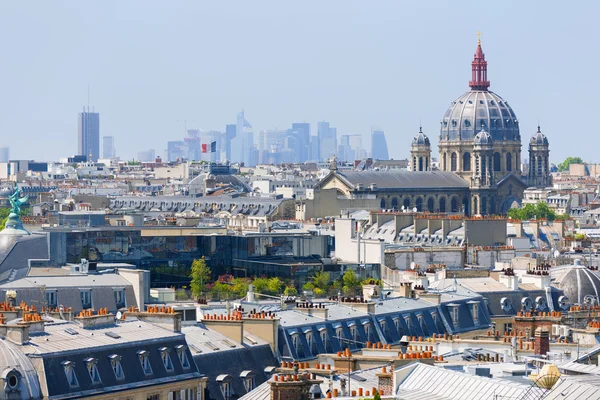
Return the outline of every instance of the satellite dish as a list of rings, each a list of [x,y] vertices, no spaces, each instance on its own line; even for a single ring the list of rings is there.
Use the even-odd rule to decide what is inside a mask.
[[[410,266],[411,270],[414,270],[416,265],[415,262],[411,262]]]
[[[416,207],[415,207],[411,210],[416,213],[418,211]]]
[[[119,320],[122,318],[122,314],[119,310],[116,314],[116,319]]]

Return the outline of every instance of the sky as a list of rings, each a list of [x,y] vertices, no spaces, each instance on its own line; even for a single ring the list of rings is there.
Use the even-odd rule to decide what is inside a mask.
[[[391,158],[408,158],[411,140],[422,122],[424,132],[431,138],[435,156],[441,119],[451,102],[469,89],[470,68],[479,30],[488,65],[489,88],[507,100],[519,119],[526,158],[527,143],[539,123],[550,141],[551,161],[556,163],[568,156],[581,156],[585,161],[600,162],[597,120],[599,105],[600,1],[397,1],[307,0],[299,2],[275,1],[150,1],[39,1],[0,2],[0,146],[10,146],[12,159],[56,160],[77,153],[77,115],[88,102],[100,115],[100,136],[114,135],[118,155],[128,160],[149,147],[162,156],[168,140],[180,140],[186,127],[222,131],[242,108],[256,135],[260,130],[291,127],[292,122],[311,122],[311,134],[316,134],[317,121],[327,120],[338,129],[338,134],[361,134],[368,149],[371,127],[384,128]]]

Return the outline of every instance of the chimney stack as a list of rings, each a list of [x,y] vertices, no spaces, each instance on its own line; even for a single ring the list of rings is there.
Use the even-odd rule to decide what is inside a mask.
[[[549,350],[549,332],[547,328],[542,328],[540,327],[535,330],[535,339],[534,341],[535,355],[546,355]]]

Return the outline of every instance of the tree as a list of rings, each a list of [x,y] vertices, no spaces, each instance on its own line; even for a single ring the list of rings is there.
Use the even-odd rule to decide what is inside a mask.
[[[558,165],[558,171],[561,172],[568,171],[571,164],[582,164],[583,160],[579,157],[575,157],[569,156],[563,162]]]
[[[277,277],[273,277],[268,280],[268,292],[272,295],[279,295],[281,291],[281,288],[283,284],[281,280]]]
[[[194,296],[199,296],[202,292],[204,288],[205,284],[209,282],[212,276],[212,272],[206,264],[204,257],[200,258],[193,261],[190,274],[191,282],[190,287]]]
[[[330,276],[328,272],[320,271],[313,276],[312,281],[314,287],[322,290],[326,290],[328,288],[330,281]]]
[[[260,277],[262,278],[255,278],[252,282],[254,289],[255,292],[258,293],[266,294],[268,290],[268,278]]]
[[[349,270],[344,273],[343,278],[343,285],[344,283],[343,289],[346,294],[352,294],[355,292],[356,288],[360,287],[360,281],[356,274],[353,270]]]
[[[519,208],[510,209],[507,214],[509,218],[520,220],[543,219],[550,221],[555,220],[558,216],[555,211],[550,208],[547,203],[543,202],[538,202],[536,205],[528,204],[525,207]],[[564,219],[565,215],[560,217]]]
[[[297,296],[298,292],[297,291],[293,286],[286,286],[286,287],[284,291],[284,295],[287,296]]]

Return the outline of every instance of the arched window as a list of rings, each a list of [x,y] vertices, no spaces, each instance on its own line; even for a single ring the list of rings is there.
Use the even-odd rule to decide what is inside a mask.
[[[463,155],[463,170],[466,171],[471,171],[471,155],[469,152],[465,152]]]
[[[454,151],[451,155],[451,171],[457,171],[457,155]]]
[[[475,197],[473,199],[473,208],[472,210],[474,214],[478,214],[478,199],[479,198]]]
[[[447,171],[447,157],[445,152],[442,157],[442,169],[443,171]]]
[[[467,196],[466,195],[463,199],[463,211],[465,215],[470,215],[470,210],[469,197]]]
[[[446,212],[446,199],[447,198],[443,197],[440,199],[439,206],[439,211],[443,213],[444,212]]]
[[[410,207],[410,199],[408,198],[404,198],[403,203],[403,205],[405,209],[409,209]]]
[[[383,197],[380,202],[380,207],[381,209],[385,209],[386,207],[385,199]]]
[[[423,203],[423,199],[420,197],[419,196],[416,200],[415,205],[417,209],[418,212],[421,212],[422,210]]]
[[[497,152],[494,153],[493,163],[494,171],[500,171],[501,169],[501,157],[499,153]]]
[[[419,163],[418,167],[418,171],[422,171],[424,170],[423,165],[423,157],[419,157],[418,161]]]
[[[512,171],[512,154],[510,153],[506,153],[506,170],[508,171]]]
[[[481,214],[486,215],[487,213],[487,197],[483,196],[481,200]]]
[[[451,212],[458,212],[458,202],[456,197],[453,197],[451,200]]]
[[[391,205],[392,209],[397,210],[398,208],[398,200],[395,196],[393,199],[392,197]]]
[[[430,197],[427,201],[427,208],[428,212],[434,212],[434,199]]]

